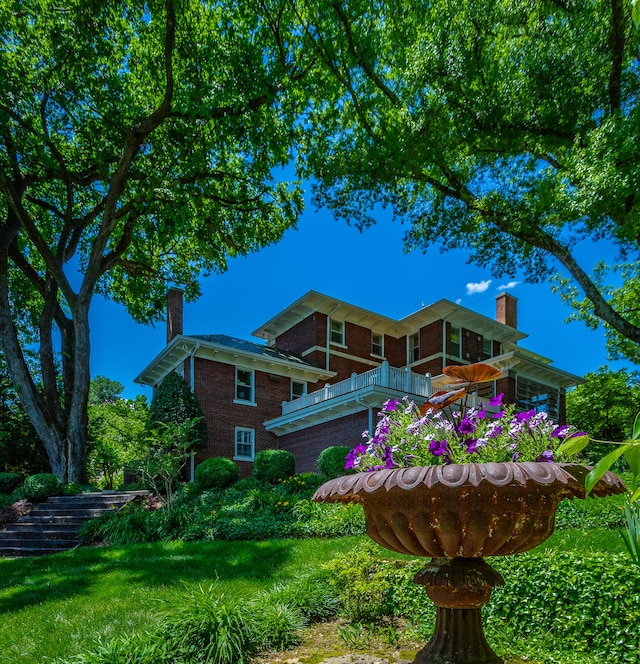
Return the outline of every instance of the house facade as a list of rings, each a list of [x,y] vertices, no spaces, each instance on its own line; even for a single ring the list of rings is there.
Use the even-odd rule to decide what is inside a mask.
[[[555,421],[564,422],[566,389],[580,382],[580,378],[552,366],[552,361],[517,345],[527,336],[517,329],[517,299],[506,293],[497,296],[495,320],[443,299],[399,320],[395,320],[311,290],[252,333],[263,342],[251,342],[223,335],[184,335],[182,327],[182,292],[173,289],[167,296],[167,344],[135,380],[156,388],[167,374],[175,370],[185,378],[201,403],[208,427],[209,445],[196,456],[195,464],[212,455],[234,458],[245,475],[250,474],[256,452],[270,448],[288,449],[295,455],[297,472],[314,471],[319,452],[332,445],[356,446],[362,439],[362,431],[374,429],[378,411],[386,400],[408,395],[419,404],[448,383],[441,371],[446,365],[485,362],[502,371],[501,378],[483,387],[478,399],[485,400],[498,393],[505,393],[505,403],[515,403],[519,409],[545,410]]]

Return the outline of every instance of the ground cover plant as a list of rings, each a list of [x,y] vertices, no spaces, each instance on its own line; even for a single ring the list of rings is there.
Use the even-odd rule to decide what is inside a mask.
[[[432,630],[433,609],[422,588],[411,583],[412,575],[425,562],[394,554],[359,538],[251,541],[162,542],[127,546],[91,547],[40,559],[0,559],[0,662],[20,661],[30,664],[52,661],[81,664],[142,664],[163,662],[163,647],[182,654],[183,662],[202,661],[179,638],[187,631],[200,646],[198,652],[221,652],[210,635],[221,634],[220,621],[242,624],[242,634],[227,638],[225,647],[241,646],[243,655],[262,662],[276,661],[267,652],[293,646],[304,664],[316,664],[329,655],[360,650],[379,653],[402,652],[410,660]],[[493,647],[511,664],[526,661],[532,664],[593,664],[604,661],[639,662],[634,625],[640,613],[640,589],[620,536],[611,528],[560,528],[544,545],[530,554],[491,560],[507,581],[504,589],[496,589],[488,608],[487,635]],[[578,525],[580,509],[587,513],[615,514],[617,498],[588,501],[564,501],[561,507],[569,506],[567,525]],[[290,494],[306,495],[302,478],[288,479]],[[339,621],[301,630],[301,626],[331,619],[339,608]],[[243,619],[246,607],[258,600],[251,613],[261,619]],[[312,510],[326,506],[300,501]],[[207,493],[192,490],[199,501]],[[276,505],[282,495],[272,498]]]
[[[176,493],[170,509],[150,510],[145,505],[132,505],[116,514],[109,514],[90,522],[83,528],[82,535],[86,543],[108,542],[122,544],[134,542],[181,539],[188,540],[252,540],[299,537],[334,537],[364,533],[364,521],[362,510],[356,505],[323,505],[311,502],[311,497],[324,478],[311,472],[287,477],[274,484],[250,478],[240,480],[228,487],[213,487],[204,491],[194,484],[183,484]]]

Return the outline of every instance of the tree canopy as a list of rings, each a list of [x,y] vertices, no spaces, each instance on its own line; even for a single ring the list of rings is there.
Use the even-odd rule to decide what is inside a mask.
[[[604,323],[610,355],[640,361],[640,260],[640,220],[639,83],[638,50],[640,34],[630,18],[631,4],[623,0],[497,0],[491,3],[442,0],[352,0],[330,4],[313,0],[296,4],[309,43],[323,66],[315,72],[315,97],[305,118],[306,144],[298,157],[302,173],[319,179],[314,197],[337,215],[364,228],[374,221],[376,206],[389,206],[397,218],[408,222],[407,249],[468,249],[472,263],[491,270],[495,276],[523,274],[529,282],[542,282],[555,273],[555,287],[574,308],[576,316],[593,326]],[[594,254],[603,259],[598,265],[589,263]]]
[[[199,276],[225,269],[230,256],[242,255],[278,240],[286,229],[294,225],[302,205],[299,187],[278,181],[277,169],[290,160],[297,98],[288,91],[308,67],[285,0],[226,2],[219,0],[153,0],[149,1],[41,0],[36,3],[0,0],[0,346],[26,412],[47,449],[53,470],[66,481],[84,481],[90,341],[88,312],[96,293],[123,302],[136,321],[147,322],[160,318],[169,286],[182,286],[189,301],[197,297]],[[39,347],[40,388],[24,358],[24,351],[32,343]],[[60,381],[56,365],[57,350],[62,366]]]

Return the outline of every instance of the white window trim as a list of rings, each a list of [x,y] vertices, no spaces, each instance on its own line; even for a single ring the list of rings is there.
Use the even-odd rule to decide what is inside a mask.
[[[307,395],[307,385],[306,381],[301,381],[291,380],[290,389],[290,400],[292,401],[296,399],[302,398]],[[302,395],[295,395],[294,397],[293,391],[293,387],[294,383],[299,384],[303,386],[303,390]]]
[[[420,361],[420,335],[419,330],[418,332],[409,334],[407,336],[407,364],[412,364]],[[411,345],[411,337],[417,337],[417,345],[415,346]],[[418,356],[415,360],[413,357],[413,352],[414,348],[418,348]]]
[[[255,430],[250,428],[242,427],[234,427],[234,454],[233,459],[240,461],[254,461],[255,455]],[[238,437],[239,432],[247,432],[251,434],[251,444],[252,452],[251,456],[240,455],[237,453]]]
[[[257,406],[255,398],[255,371],[251,369],[243,368],[245,367],[235,366],[234,396],[233,403],[242,405]],[[251,388],[252,400],[237,399],[238,377],[238,372],[240,371],[247,372],[251,374]]]
[[[458,359],[462,359],[462,327],[455,325],[450,325],[449,330],[448,346],[453,344],[452,340],[453,330],[458,330],[458,346],[459,346],[457,354],[451,352],[450,357]]]
[[[384,336],[383,334],[373,333],[372,331],[371,342],[371,352],[370,354],[375,357],[385,358],[384,357]],[[373,348],[373,338],[374,334],[375,334],[381,338],[381,352],[380,354],[374,353]]]
[[[345,342],[346,338],[346,326],[344,321],[332,319],[331,318],[329,328],[329,341],[330,345],[346,348]],[[341,325],[341,341],[333,341],[332,337],[334,330],[332,329],[334,323]]]

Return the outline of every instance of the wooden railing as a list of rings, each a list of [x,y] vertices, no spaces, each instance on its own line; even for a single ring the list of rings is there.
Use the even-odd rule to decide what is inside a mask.
[[[420,375],[411,372],[409,368],[401,369],[389,366],[388,362],[383,362],[381,366],[360,374],[353,373],[350,378],[331,385],[327,384],[324,388],[315,391],[292,401],[282,403],[282,414],[284,415],[370,386],[377,386],[391,389],[408,394],[428,398],[431,394],[431,377],[427,375]]]

